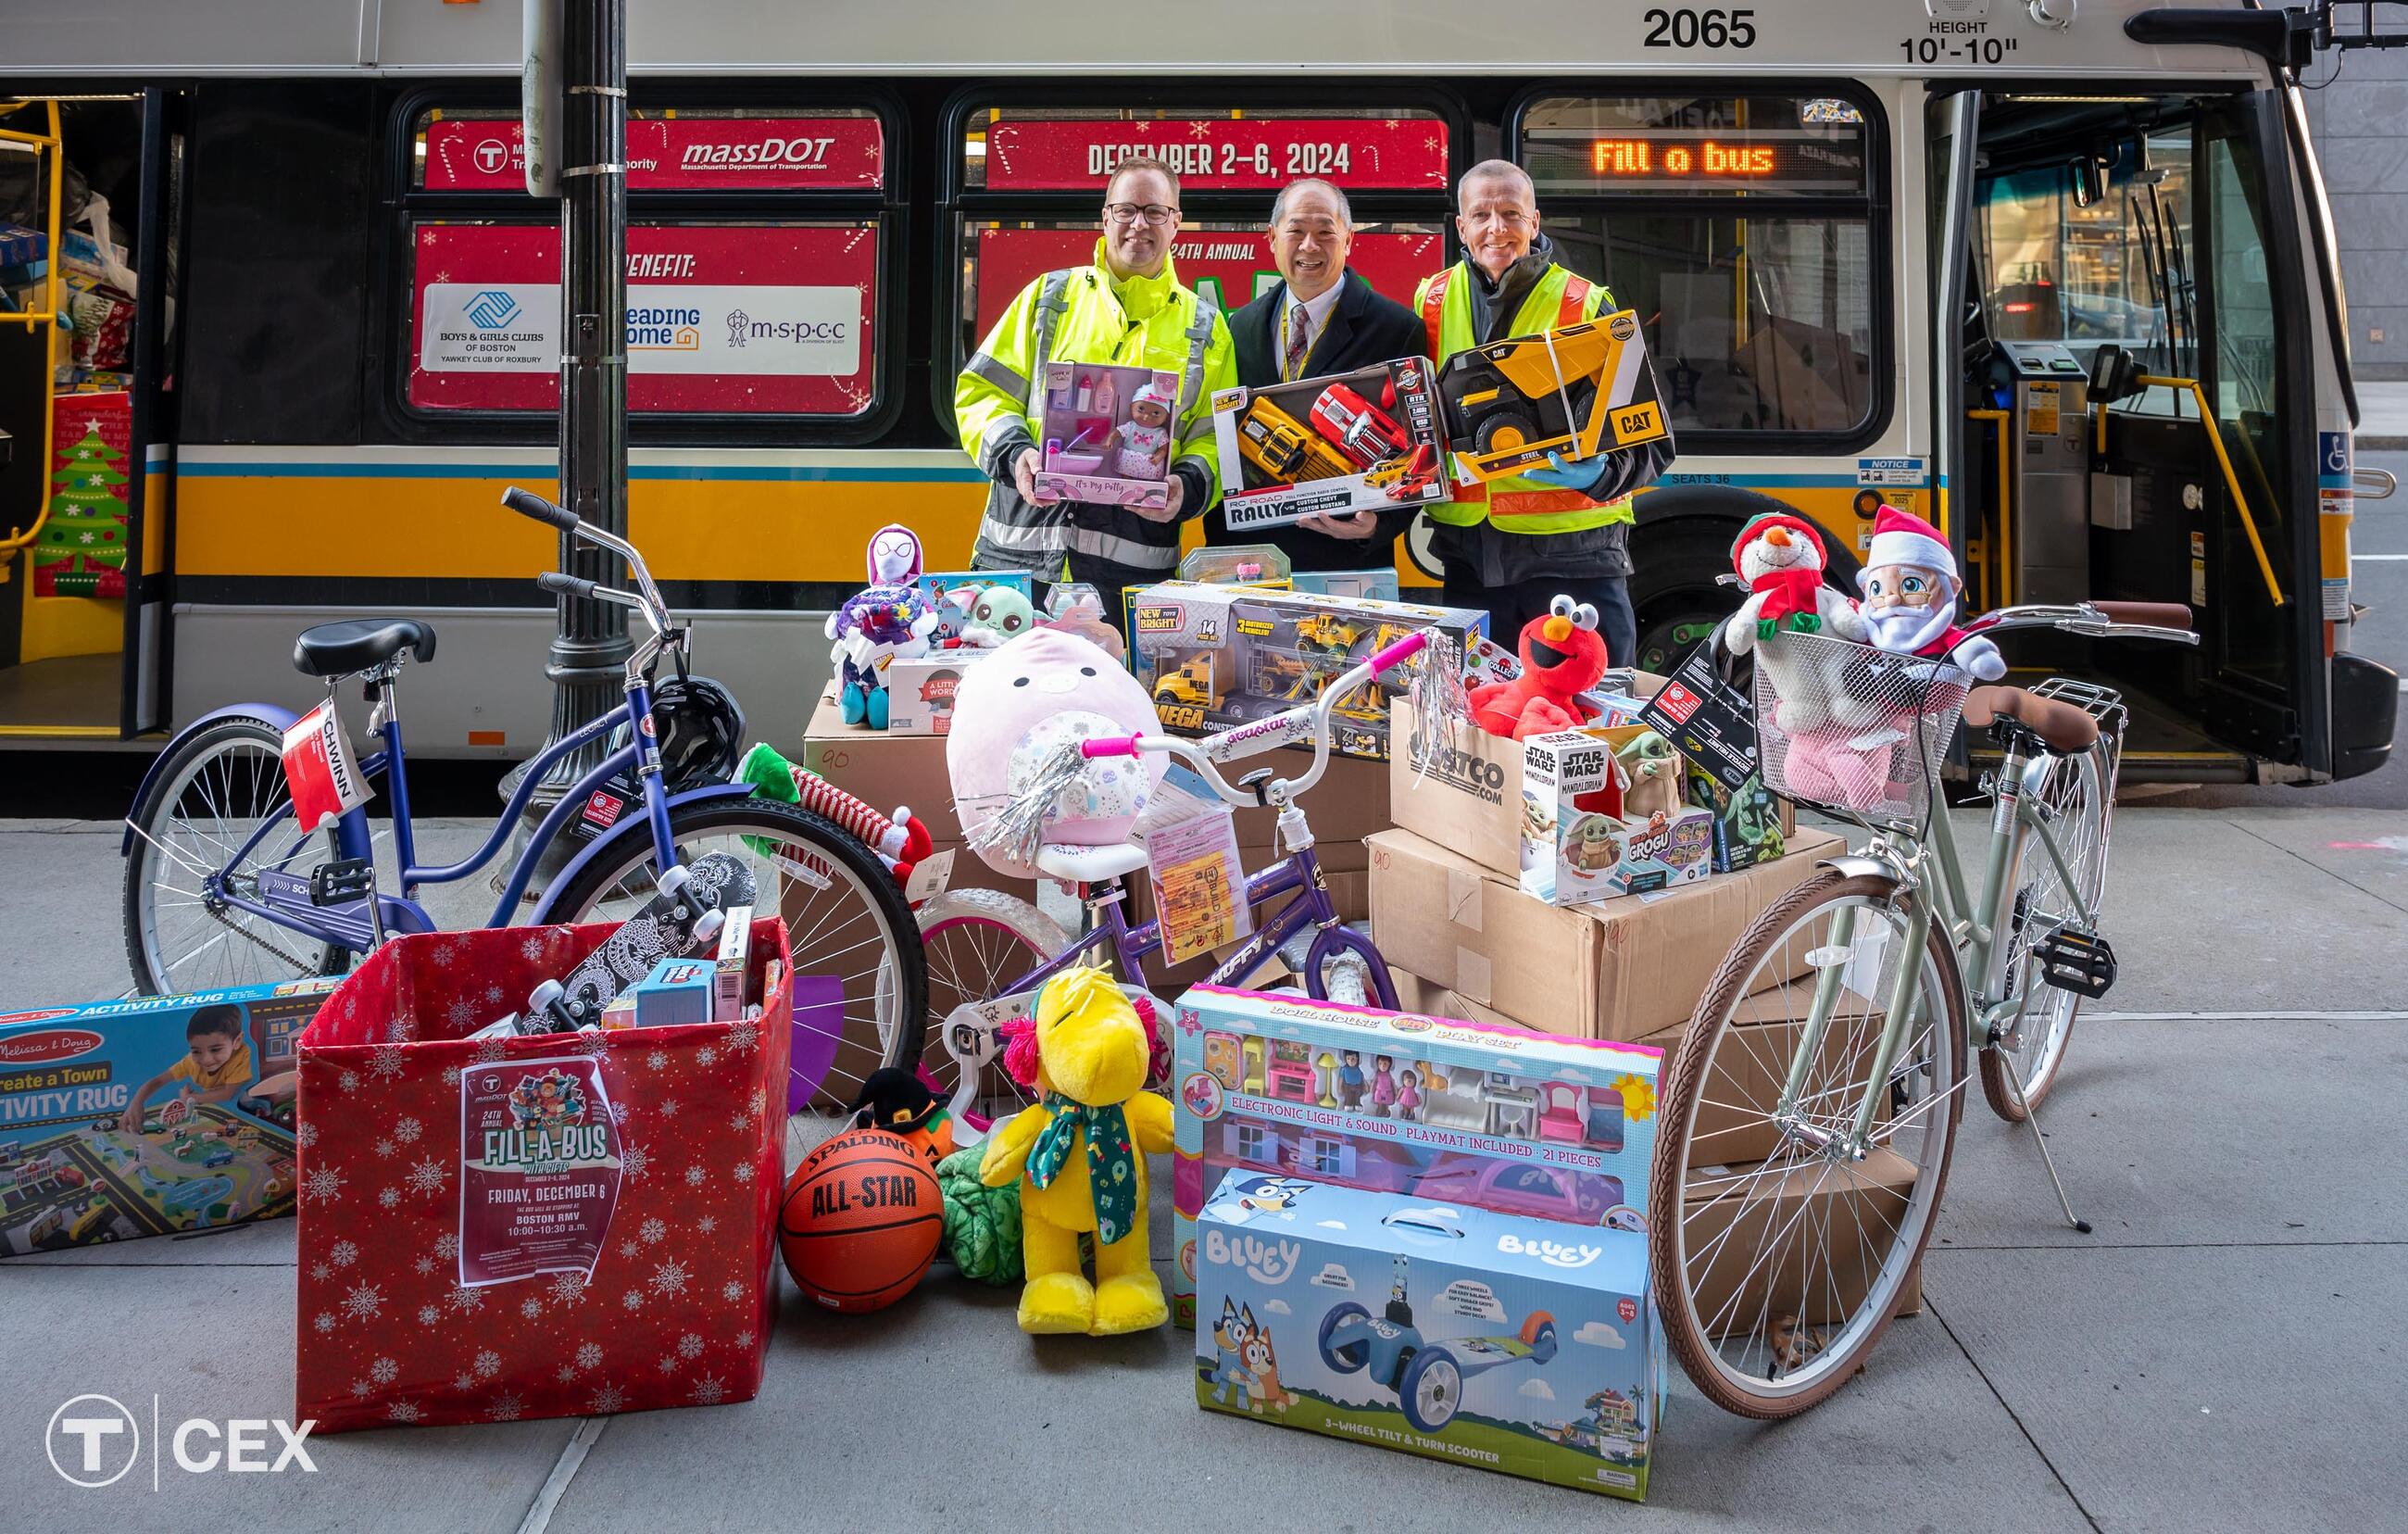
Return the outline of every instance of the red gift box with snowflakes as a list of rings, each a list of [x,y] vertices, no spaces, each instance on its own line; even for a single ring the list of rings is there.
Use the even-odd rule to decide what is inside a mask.
[[[774,1211],[782,1178],[790,1019],[787,929],[767,918],[753,925],[752,993],[773,960],[781,978],[752,1021],[474,1040],[465,1036],[516,1010],[541,980],[564,975],[615,929],[606,925],[405,936],[381,946],[328,998],[299,1040],[296,1420],[315,1419],[318,1432],[589,1414],[747,1400],[758,1391],[776,1304]]]

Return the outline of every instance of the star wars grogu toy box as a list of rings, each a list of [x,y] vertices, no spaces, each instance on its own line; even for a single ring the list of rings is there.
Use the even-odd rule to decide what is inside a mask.
[[[296,1207],[293,1073],[297,1036],[338,982],[326,979],[27,1011],[0,1016],[0,1256],[217,1227],[292,1214]]]
[[[1452,449],[1465,476],[1487,482],[1544,465],[1551,451],[1570,460],[1633,449],[1670,436],[1635,311],[1622,310],[1547,333],[1508,338],[1455,353],[1440,369],[1439,388]]]
[[[1711,873],[1713,814],[1686,803],[1687,775],[1681,755],[1662,735],[1641,724],[1545,733],[1523,741],[1523,818],[1519,882],[1524,892],[1551,904],[1569,905],[1629,894],[1644,894],[1703,879]]]
[[[1201,1212],[1195,1372],[1199,1407],[1385,1448],[1635,1500],[1644,1500],[1666,1377],[1665,1351],[1651,1298],[1644,1229],[1570,1225],[1252,1172],[1229,1172]]]
[[[1151,695],[1167,730],[1196,736],[1233,725],[1269,721],[1318,699],[1324,687],[1372,653],[1413,632],[1429,632],[1459,656],[1472,638],[1485,633],[1489,615],[1481,609],[1343,598],[1299,592],[1167,581],[1127,592],[1131,667]],[[1383,761],[1389,754],[1389,704],[1432,659],[1426,652],[1353,690],[1335,709],[1333,749],[1341,754]],[[1308,722],[1285,729],[1281,743],[1311,745]]]
[[[1653,1048],[1556,1037],[1521,1028],[1312,1000],[1304,996],[1195,986],[1182,996],[1174,1012],[1174,1312],[1182,1325],[1196,1322],[1197,1217],[1209,1189],[1229,1171],[1255,1171],[1584,1226],[1636,1222],[1646,1202],[1655,1136],[1655,1085],[1661,1055]]]
[[[1212,398],[1213,423],[1223,474],[1236,477],[1226,488],[1220,509],[1232,534],[1292,523],[1305,517],[1425,505],[1446,498],[1446,439],[1431,386],[1432,364],[1413,356],[1351,372],[1263,387],[1225,389]]]

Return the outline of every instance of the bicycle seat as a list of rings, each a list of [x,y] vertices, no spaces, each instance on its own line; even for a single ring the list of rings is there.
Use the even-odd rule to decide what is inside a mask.
[[[380,666],[406,648],[418,662],[430,661],[436,650],[437,634],[430,624],[412,619],[382,620],[368,619],[345,621],[314,626],[298,635],[294,651],[294,665],[302,674],[322,678],[344,676]]]
[[[2099,738],[2098,723],[2088,712],[2073,704],[2040,696],[2020,687],[1990,685],[1973,688],[1968,693],[1963,708],[1964,720],[1972,728],[1987,728],[1998,717],[2011,718],[2033,732],[2052,749],[2065,753],[2087,750]]]
[[[1034,861],[1037,868],[1051,878],[1073,883],[1096,883],[1140,869],[1148,864],[1148,853],[1142,846],[1125,842],[1103,846],[1043,844]]]

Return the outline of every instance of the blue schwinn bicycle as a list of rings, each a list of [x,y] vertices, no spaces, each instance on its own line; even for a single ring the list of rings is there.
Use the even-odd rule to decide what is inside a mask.
[[[655,677],[665,657],[677,670],[659,692],[716,692],[686,672],[689,630],[674,623],[637,548],[534,494],[511,488],[506,507],[625,559],[634,591],[548,572],[537,580],[547,592],[622,605],[648,627],[624,666],[624,703],[543,751],[526,767],[500,820],[477,852],[451,866],[425,867],[418,860],[397,695],[402,667],[434,657],[436,631],[416,618],[322,624],[298,636],[294,665],[335,689],[354,677],[364,684],[373,742],[360,775],[390,795],[391,841],[382,880],[366,807],[352,809],[322,834],[300,829],[280,756],[286,731],[300,716],[271,703],[222,708],[190,724],[154,760],[127,819],[123,926],[136,988],[143,994],[173,994],[343,972],[385,934],[434,931],[437,925],[418,898],[422,886],[465,881],[497,860],[548,768],[564,757],[616,733],[622,738],[546,813],[503,877],[487,925],[619,921],[634,915],[659,892],[659,875],[709,853],[725,853],[750,867],[763,906],[774,902],[789,923],[794,973],[835,980],[842,989],[841,1025],[823,1004],[810,1022],[853,1047],[837,1051],[825,1090],[846,1097],[868,1071],[909,1055],[927,1003],[925,968],[917,925],[898,886],[868,848],[829,820],[722,781],[672,789],[662,743],[681,724],[657,724]],[[531,902],[529,884],[554,846],[575,849]]]

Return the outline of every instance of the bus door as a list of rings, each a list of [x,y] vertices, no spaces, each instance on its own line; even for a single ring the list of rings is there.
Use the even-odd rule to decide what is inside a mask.
[[[136,94],[0,97],[0,432],[7,433],[7,463],[0,470],[0,736],[119,740],[161,723],[168,474],[153,445],[172,440],[167,358],[172,312],[172,178],[180,170],[180,141],[169,121],[176,95],[155,89]]]
[[[2097,598],[2186,602],[2203,638],[2197,652],[2131,644],[2019,649],[2019,653],[2117,683],[2132,708],[2127,772],[2187,781],[2328,772],[2312,452],[2313,385],[2301,330],[2310,313],[2295,238],[2274,222],[2290,208],[2287,162],[2269,93],[2033,95],[1994,91],[1982,102],[1968,239],[1976,304],[1967,305],[1958,473],[1983,548],[1977,586],[1985,605]]]

